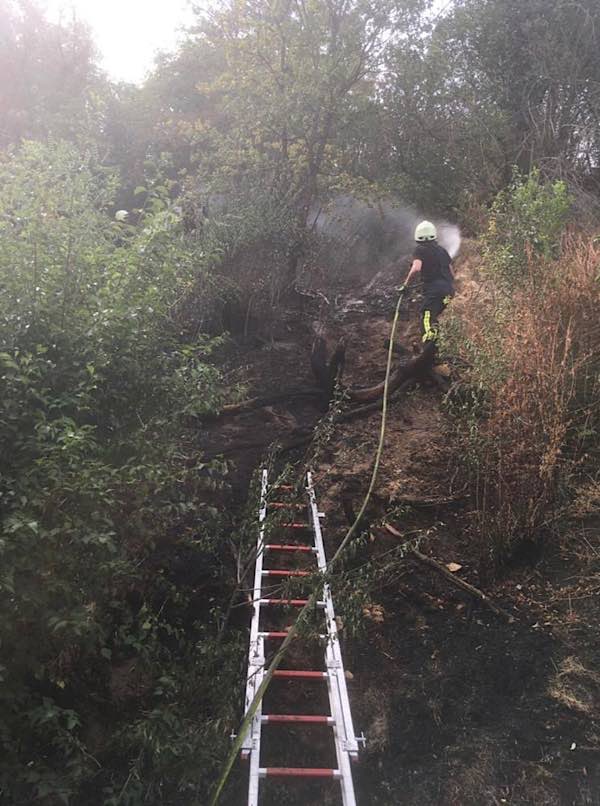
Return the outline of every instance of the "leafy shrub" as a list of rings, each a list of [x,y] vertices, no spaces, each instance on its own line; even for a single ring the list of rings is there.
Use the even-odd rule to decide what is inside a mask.
[[[181,447],[191,440],[191,416],[217,405],[216,372],[206,360],[215,343],[200,337],[192,344],[183,343],[171,310],[202,268],[193,244],[187,241],[177,212],[159,204],[135,225],[117,225],[111,214],[117,177],[100,166],[94,154],[62,142],[45,144],[29,142],[0,162],[0,446],[0,640],[2,660],[0,698],[0,800],[7,803],[161,803],[206,790],[208,773],[217,758],[231,702],[220,702],[213,687],[217,674],[239,680],[239,648],[234,637],[217,650],[213,626],[228,585],[220,584],[225,562],[214,498],[224,469],[214,463],[200,469]]]
[[[512,288],[520,286],[525,278],[535,276],[543,261],[558,257],[560,250],[560,242],[572,207],[566,184],[561,181],[546,183],[542,182],[538,171],[534,171],[526,178],[515,172],[512,183],[507,189],[499,193],[493,203],[484,242],[484,248],[487,270],[493,281],[508,291]]]
[[[203,326],[211,332],[246,336],[253,331],[266,332],[276,318],[279,304],[289,293],[297,277],[297,267],[311,237],[298,223],[298,215],[286,200],[274,196],[273,192],[251,183],[242,183],[216,195],[209,201],[193,188],[188,189],[183,200],[186,217],[192,227],[205,260],[210,255],[211,271],[200,274],[191,292],[183,301],[183,320],[193,315],[199,316]]]

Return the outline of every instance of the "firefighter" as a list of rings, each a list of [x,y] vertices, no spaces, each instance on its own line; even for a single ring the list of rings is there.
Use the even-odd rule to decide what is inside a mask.
[[[424,299],[422,309],[422,337],[424,345],[430,342],[436,343],[438,335],[438,318],[454,294],[454,274],[452,266],[452,259],[446,250],[437,243],[437,231],[435,225],[428,221],[422,221],[417,226],[415,232],[416,246],[411,267],[402,290],[408,285],[413,277],[420,273],[423,284]]]

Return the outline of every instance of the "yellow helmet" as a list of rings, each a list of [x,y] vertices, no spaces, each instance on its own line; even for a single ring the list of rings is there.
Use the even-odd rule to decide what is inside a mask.
[[[435,225],[428,221],[422,221],[417,226],[415,230],[415,240],[419,242],[425,242],[437,239],[437,231]]]

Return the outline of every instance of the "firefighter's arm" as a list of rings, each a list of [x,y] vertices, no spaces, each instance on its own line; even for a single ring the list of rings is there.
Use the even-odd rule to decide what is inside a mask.
[[[405,282],[405,286],[409,284],[412,278],[421,271],[422,265],[422,261],[419,259],[414,259],[413,261]]]

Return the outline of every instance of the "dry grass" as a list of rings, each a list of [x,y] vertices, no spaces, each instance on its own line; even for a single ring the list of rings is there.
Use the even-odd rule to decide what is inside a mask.
[[[475,501],[474,518],[485,549],[497,559],[510,553],[521,541],[538,539],[562,511],[578,472],[591,465],[600,421],[600,282],[600,245],[587,238],[573,236],[567,241],[561,261],[543,263],[530,259],[529,275],[510,300],[500,303],[493,293],[477,294],[477,305],[463,302],[460,325],[464,354],[471,366],[469,381],[472,388],[484,389],[484,415],[476,428],[462,430],[462,451],[467,446],[473,459],[470,481]]]
[[[600,687],[600,675],[595,672],[584,667],[576,657],[570,656],[561,662],[559,669],[551,682],[549,689],[549,695],[567,708],[583,714],[592,714],[596,712],[599,701]]]
[[[571,509],[571,513],[575,518],[582,519],[600,513],[600,480],[596,479],[590,479],[581,483],[578,488]]]

